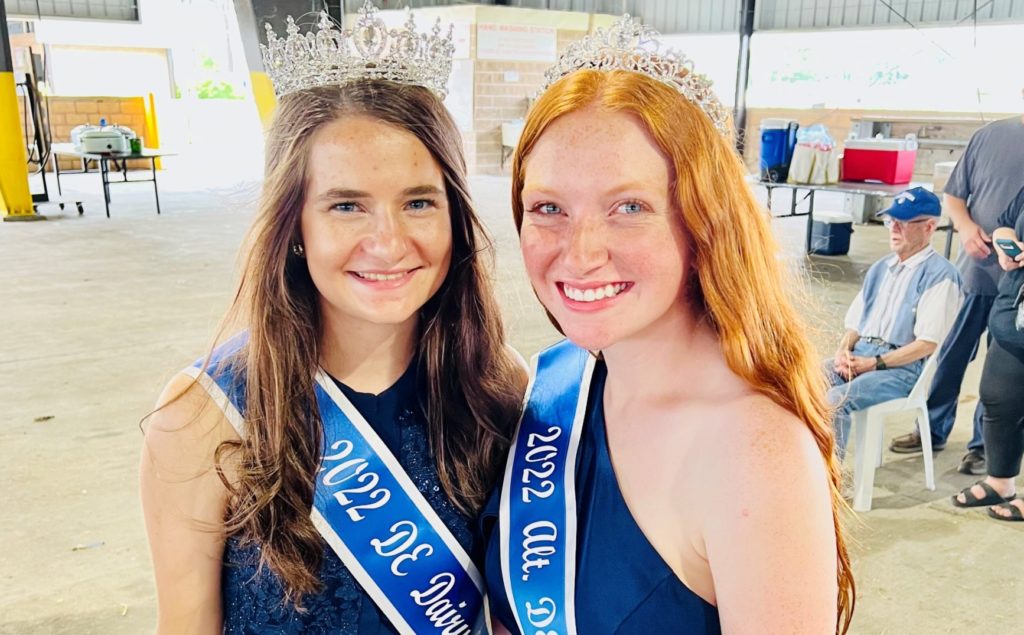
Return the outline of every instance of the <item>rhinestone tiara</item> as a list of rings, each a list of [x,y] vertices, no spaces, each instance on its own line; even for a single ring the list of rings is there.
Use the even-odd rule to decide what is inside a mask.
[[[542,91],[570,73],[587,68],[604,71],[621,70],[641,73],[672,87],[705,112],[720,133],[727,136],[730,132],[729,113],[711,89],[712,81],[693,71],[693,62],[680,52],[670,48],[662,48],[658,32],[626,14],[610,25],[608,29],[601,28],[568,46],[555,65],[546,71]]]
[[[435,24],[430,35],[418,33],[411,10],[402,29],[388,29],[371,2],[366,0],[353,29],[338,29],[325,11],[320,13],[315,32],[311,30],[302,35],[291,15],[287,19],[287,38],[279,39],[270,24],[266,24],[267,44],[261,46],[264,67],[273,84],[278,97],[300,90],[327,85],[339,85],[362,79],[381,79],[426,87],[443,100],[446,94],[454,50],[451,25],[446,36],[442,36],[440,18]]]

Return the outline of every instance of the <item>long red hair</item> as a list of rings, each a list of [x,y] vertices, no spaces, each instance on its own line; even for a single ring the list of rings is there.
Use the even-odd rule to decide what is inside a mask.
[[[672,88],[642,74],[623,71],[580,70],[560,80],[543,93],[528,114],[512,166],[512,207],[517,228],[522,227],[524,163],[545,128],[559,117],[594,104],[609,111],[630,113],[640,119],[670,162],[674,197],[691,245],[696,278],[691,281],[691,297],[696,309],[703,312],[715,328],[728,366],[749,385],[801,419],[813,435],[830,476],[833,514],[837,548],[838,603],[837,632],[847,632],[855,603],[855,587],[841,524],[841,513],[845,505],[840,493],[841,471],[836,457],[825,379],[804,322],[791,301],[788,278],[777,258],[778,248],[770,230],[767,213],[755,198],[745,179],[745,168],[728,140],[717,131],[703,111]]]

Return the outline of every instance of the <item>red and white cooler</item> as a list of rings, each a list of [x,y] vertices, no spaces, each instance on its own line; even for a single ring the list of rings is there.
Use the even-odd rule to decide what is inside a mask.
[[[912,134],[902,139],[876,137],[871,139],[848,139],[845,143],[840,179],[844,181],[875,181],[890,184],[903,184],[911,182],[916,159],[917,139]]]

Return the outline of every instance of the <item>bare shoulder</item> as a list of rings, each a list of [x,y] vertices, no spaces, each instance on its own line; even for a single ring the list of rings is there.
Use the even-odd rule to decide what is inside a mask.
[[[144,423],[144,457],[154,462],[153,469],[162,474],[196,475],[205,472],[213,467],[217,450],[225,441],[236,441],[240,439],[238,432],[225,414],[220,404],[210,393],[201,381],[185,373],[178,373],[169,382],[158,399],[154,410]]]
[[[736,632],[827,632],[835,629],[837,586],[836,541],[830,484],[825,460],[810,430],[804,422],[763,395],[748,394],[722,407],[722,415],[716,422],[717,441],[706,445],[714,455],[707,477],[707,494],[702,504],[702,537],[713,579],[724,630]]]
[[[225,537],[223,523],[229,492],[221,476],[232,482],[235,477],[231,453],[217,455],[223,443],[239,438],[220,406],[201,382],[182,372],[170,381],[161,395],[151,416],[147,418],[140,470],[140,496],[152,557],[158,597],[158,632],[219,632],[221,625],[220,575]]]
[[[715,426],[716,439],[705,444],[709,453],[709,495],[704,502],[705,536],[708,545],[727,536],[745,541],[748,549],[756,551],[781,553],[785,551],[787,542],[797,537],[814,542],[825,553],[834,553],[834,532],[831,486],[826,463],[811,431],[803,421],[765,396],[757,394],[749,394],[723,407],[722,415]]]
[[[716,461],[723,469],[722,477],[730,480],[730,472],[738,480],[747,481],[751,476],[768,488],[784,484],[791,485],[794,478],[826,479],[825,463],[813,434],[806,424],[794,414],[762,394],[749,393],[720,407],[720,417],[716,418],[720,423],[713,432],[721,440],[708,446],[716,455]]]

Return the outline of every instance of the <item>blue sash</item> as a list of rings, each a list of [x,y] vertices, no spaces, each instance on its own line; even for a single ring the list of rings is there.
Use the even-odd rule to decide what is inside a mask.
[[[501,501],[500,520],[502,574],[506,592],[520,631],[525,635],[576,635],[574,599],[575,590],[576,526],[575,468],[591,380],[596,359],[587,351],[565,340],[535,356],[524,413],[507,462]]]
[[[404,634],[464,635],[485,632],[483,582],[471,559],[419,491],[374,430],[322,369],[316,376],[315,396],[323,423],[325,453],[317,477],[312,517],[315,527],[397,630]],[[224,364],[245,341],[244,335],[218,349],[205,373],[201,362],[189,369],[221,407],[240,435],[243,431],[244,381],[236,369]]]

